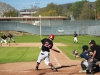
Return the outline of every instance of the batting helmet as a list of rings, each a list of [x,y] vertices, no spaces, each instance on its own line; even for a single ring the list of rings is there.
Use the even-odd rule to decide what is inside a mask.
[[[55,34],[51,34],[50,33],[49,38],[53,40],[55,36],[53,35]]]

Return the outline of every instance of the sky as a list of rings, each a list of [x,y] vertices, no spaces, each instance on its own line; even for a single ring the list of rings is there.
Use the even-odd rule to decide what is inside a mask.
[[[58,5],[59,4],[73,3],[77,1],[83,1],[81,0],[0,0],[0,1],[10,5],[16,9],[19,10],[26,8],[24,9],[32,8],[30,7],[36,5],[41,8],[43,7],[46,7],[48,3],[49,4],[52,2]],[[95,0],[87,0],[91,2],[97,1]]]

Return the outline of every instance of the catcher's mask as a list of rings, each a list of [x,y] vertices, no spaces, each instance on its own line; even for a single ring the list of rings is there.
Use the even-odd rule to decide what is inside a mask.
[[[88,45],[83,45],[82,47],[83,51],[88,50]]]
[[[55,38],[54,34],[50,34],[49,36],[49,40],[50,39],[54,40],[54,36]]]

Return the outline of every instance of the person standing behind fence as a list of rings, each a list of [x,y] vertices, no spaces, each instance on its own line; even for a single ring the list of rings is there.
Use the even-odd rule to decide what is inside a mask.
[[[78,43],[78,38],[77,40],[78,36],[76,32],[74,32],[74,33],[74,43]]]
[[[1,44],[0,44],[2,47],[2,43],[5,42],[8,46],[6,39],[7,37],[4,33],[1,37]]]
[[[8,34],[7,38],[8,36],[8,42],[10,47],[10,40],[11,40],[15,43],[16,43],[14,39],[13,40],[13,35],[9,33]]]

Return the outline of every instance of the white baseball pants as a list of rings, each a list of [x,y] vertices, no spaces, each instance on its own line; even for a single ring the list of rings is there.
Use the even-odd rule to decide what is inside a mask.
[[[78,42],[77,37],[74,37],[74,42]]]
[[[38,57],[38,58],[37,62],[40,63],[41,63],[42,60],[44,60],[45,64],[48,65],[49,65],[50,61],[50,53],[46,51],[42,52],[44,51],[41,51]]]
[[[86,67],[88,67],[88,63],[86,59],[83,63]]]
[[[15,40],[12,38],[8,38],[8,41],[12,40],[13,41]]]
[[[1,39],[1,43],[5,42],[6,43],[8,42],[4,39]]]

